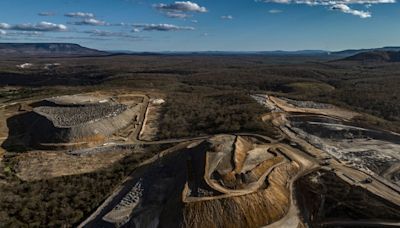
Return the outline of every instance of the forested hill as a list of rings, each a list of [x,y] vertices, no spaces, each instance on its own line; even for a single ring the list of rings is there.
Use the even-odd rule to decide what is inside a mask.
[[[58,56],[95,56],[108,55],[109,53],[102,51],[97,50],[84,47],[77,44],[65,43],[0,43],[0,56],[20,57],[35,56],[55,57]]]

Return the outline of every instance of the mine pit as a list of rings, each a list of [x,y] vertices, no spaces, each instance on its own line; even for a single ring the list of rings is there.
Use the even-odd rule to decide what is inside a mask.
[[[400,207],[389,201],[383,200],[375,195],[360,187],[354,187],[344,181],[333,173],[325,171],[318,171],[301,178],[296,183],[296,194],[298,205],[301,205],[301,215],[306,223],[312,227],[336,227],[346,225],[346,227],[353,227],[357,225],[362,227],[363,221],[367,221],[372,218],[376,227],[380,227],[380,221],[383,225],[387,221],[398,221],[400,218]],[[360,221],[360,224],[349,222],[354,219]],[[376,208],[380,210],[370,210],[371,207]]]
[[[142,169],[137,171],[129,185],[125,185],[123,190],[110,201],[114,202],[106,207],[90,225],[97,226],[117,226],[128,227],[137,224],[144,226],[161,224],[168,227],[214,227],[215,223],[219,227],[257,227],[270,224],[282,218],[289,209],[291,198],[290,183],[298,172],[302,169],[302,161],[293,160],[291,155],[285,156],[281,154],[291,149],[285,145],[285,149],[279,150],[280,144],[266,142],[251,136],[219,135],[191,143],[179,150],[175,150],[163,155]],[[142,190],[139,195],[135,193],[139,182]],[[127,204],[125,199],[130,199],[133,195],[138,196]],[[225,213],[231,209],[235,216]]]
[[[299,117],[288,117],[292,130],[296,132],[298,136],[308,140],[313,145],[344,161],[348,161],[348,164],[359,169],[379,175],[392,165],[400,163],[400,136],[389,132],[367,129],[351,125],[352,123],[329,119],[324,123],[325,118],[321,117],[317,118]]]

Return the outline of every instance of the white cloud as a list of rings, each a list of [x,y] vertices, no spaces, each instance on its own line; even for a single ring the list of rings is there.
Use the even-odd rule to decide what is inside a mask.
[[[17,36],[34,37],[38,37],[43,35],[43,33],[42,32],[34,31],[18,31],[16,32],[7,32],[6,35],[11,36]]]
[[[233,18],[233,16],[229,15],[228,15],[221,16],[221,19],[226,20],[232,20]]]
[[[303,4],[313,6],[328,6],[332,10],[336,10],[340,11],[344,13],[351,14],[357,16],[361,18],[367,18],[372,17],[371,12],[353,9],[348,5],[361,5],[368,8],[372,5],[377,4],[391,4],[396,3],[396,0],[255,0],[261,2],[271,3],[288,4]]]
[[[343,4],[347,5],[354,4],[359,4],[363,5],[368,4],[379,4],[392,3],[396,3],[396,0],[259,0],[257,1],[277,3],[297,4],[318,5],[327,5],[327,6],[339,4]]]
[[[8,34],[7,33],[7,32],[3,30],[0,29],[0,36]]]
[[[195,28],[193,27],[188,27],[178,26],[170,24],[136,24],[138,25],[134,25],[136,29],[140,28],[144,31],[172,31],[189,30],[195,30]]]
[[[172,12],[166,12],[166,14],[164,14],[168,17],[172,18],[185,19],[186,19],[192,16],[184,13]]]
[[[278,14],[284,12],[281,10],[276,9],[272,9],[268,11],[270,14]]]
[[[10,25],[6,23],[0,23],[0,29],[10,29],[11,25]]]
[[[89,31],[88,31],[83,32],[92,35],[90,36],[103,37],[112,37],[129,38],[136,39],[140,39],[143,37],[130,35],[129,34],[122,32],[115,32],[99,30],[91,30]]]
[[[162,11],[177,12],[192,12],[203,13],[207,12],[207,9],[206,8],[201,6],[196,3],[189,1],[175,1],[174,3],[168,4],[158,3],[160,4],[154,4],[153,7],[157,9]]]
[[[70,23],[70,24],[77,25],[81,25],[98,26],[103,26],[110,25],[107,22],[95,19],[96,18],[87,18],[81,21],[71,22]]]
[[[332,10],[336,10],[340,11],[344,13],[350,14],[358,16],[362,18],[367,18],[371,17],[371,13],[369,12],[357,10],[352,9],[348,6],[344,4],[336,4],[331,7]]]
[[[92,13],[82,12],[73,12],[65,14],[66,17],[77,18],[93,18],[96,16]]]
[[[5,23],[0,23],[0,29],[9,30],[24,31],[28,31],[47,32],[52,32],[65,31],[68,29],[66,25],[60,24],[56,24],[44,21],[36,24],[26,23],[28,24],[18,24],[12,25]]]

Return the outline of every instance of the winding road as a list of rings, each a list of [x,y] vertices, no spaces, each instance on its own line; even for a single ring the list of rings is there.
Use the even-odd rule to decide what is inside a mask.
[[[147,110],[149,106],[149,97],[144,95],[143,107],[138,119],[139,125],[126,143],[121,143],[116,145],[131,145],[144,144],[148,145],[155,144],[180,143],[179,144],[164,151],[140,165],[140,167],[133,173],[117,188],[113,192],[97,209],[97,210],[77,227],[96,227],[100,224],[105,225],[103,227],[108,227],[102,221],[102,217],[118,203],[130,189],[130,187],[134,184],[134,180],[144,172],[146,165],[171,152],[185,147],[196,141],[207,139],[220,134],[174,139],[169,139],[157,141],[146,141],[139,139],[145,124]],[[312,172],[320,168],[319,165],[323,159],[330,155],[323,151],[316,148],[311,144],[304,140],[298,137],[286,126],[278,126],[285,137],[305,148],[307,153],[287,147],[284,152],[288,157],[300,163],[301,169],[299,173],[290,180],[289,185],[291,196],[291,203],[287,214],[281,219],[266,227],[274,228],[287,227],[298,227],[301,222],[299,218],[299,212],[296,203],[293,191],[294,182],[299,178]],[[360,171],[347,166],[338,160],[332,159],[332,164],[329,165],[337,175],[350,184],[359,186],[385,199],[400,205],[400,194],[389,186],[377,176],[370,176]],[[324,225],[355,226],[375,226],[379,225],[386,226],[400,226],[399,222],[367,220],[369,221],[331,221],[324,223]],[[282,140],[275,140],[263,135],[251,133],[236,133],[237,136],[249,136],[258,138],[270,143],[278,143]],[[270,107],[274,107],[274,110],[280,110],[284,109],[274,102],[269,96],[265,96],[265,103]],[[373,178],[375,181],[371,184],[361,184],[361,180],[363,180],[367,177]],[[283,111],[284,114],[290,111]],[[283,122],[280,119],[277,123]]]

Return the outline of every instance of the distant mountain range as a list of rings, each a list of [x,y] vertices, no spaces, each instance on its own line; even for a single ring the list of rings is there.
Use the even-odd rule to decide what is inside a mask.
[[[356,54],[352,56],[342,59],[344,61],[351,61],[370,62],[400,62],[400,51],[367,51],[369,52],[364,52]]]
[[[334,52],[330,52],[335,55],[348,56],[357,55],[355,54],[370,52],[396,52],[400,51],[400,47],[384,47],[380,48],[362,49],[351,49],[342,51]]]
[[[228,55],[255,55],[278,56],[312,56],[325,55],[329,55],[329,51],[317,50],[311,50],[289,51],[283,51],[279,50],[275,51],[191,51],[173,51],[151,52],[142,52],[128,51],[120,50],[118,51],[110,51],[111,53],[115,54],[119,54],[142,55],[205,55],[203,56],[210,55],[217,55],[221,56]]]
[[[389,47],[365,49],[353,49],[333,52],[322,50],[283,51],[279,50],[275,51],[246,51],[242,52],[228,51],[213,51],[191,52],[144,52],[122,51],[102,51],[83,47],[77,44],[67,43],[0,43],[0,56],[13,57],[33,57],[31,56],[45,57],[96,56],[121,55],[252,55],[275,56],[298,56],[325,57],[331,59],[342,59],[348,61],[365,61],[370,59],[372,61],[399,61],[397,56],[400,51],[400,47]]]
[[[340,51],[311,50],[287,51],[278,50],[274,51],[210,51],[188,52],[175,52],[171,51],[159,52],[145,52],[123,51],[124,50],[116,51],[111,51],[111,53],[118,54],[143,55],[254,55],[277,56],[329,56],[339,58],[344,58],[352,56],[361,53],[375,51],[400,51],[400,47],[384,47],[382,48],[360,49],[352,49]]]
[[[97,50],[84,47],[77,44],[63,43],[0,43],[0,56],[15,57],[43,56],[44,57],[53,57],[76,56],[92,56],[109,55],[109,53],[107,52]]]

